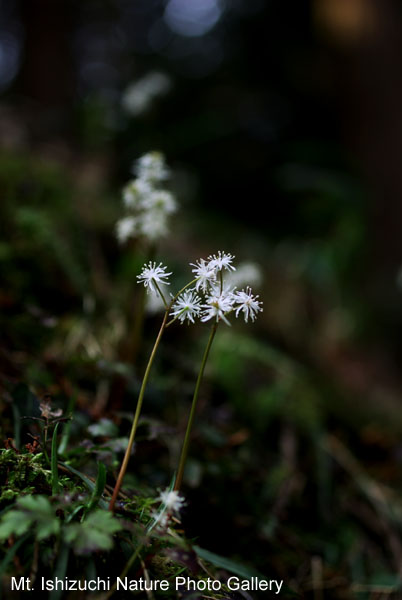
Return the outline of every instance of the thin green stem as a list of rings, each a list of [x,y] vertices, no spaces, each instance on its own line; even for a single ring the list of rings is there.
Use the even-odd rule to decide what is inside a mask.
[[[153,279],[153,282],[157,289],[162,299],[166,310],[170,309],[170,305],[168,305],[163,293],[160,287],[155,279]]]
[[[109,510],[113,511],[116,500],[118,495],[126,472],[134,441],[139,419],[146,387],[155,355],[163,334],[168,316],[168,311],[166,311],[164,316],[163,321],[150,356],[145,372],[138,398],[137,405],[132,426],[128,443],[125,454],[116,483],[114,488],[112,497],[109,506]]]
[[[217,329],[218,323],[216,321],[212,327],[206,348],[203,357],[195,388],[191,408],[184,440],[179,461],[179,465],[174,487],[174,490],[178,491],[181,487],[190,440],[191,433],[196,411],[199,392],[206,364],[210,350]]]
[[[184,286],[184,287],[179,290],[173,298],[170,304],[170,308],[176,300],[180,295],[180,294],[193,284],[197,282],[199,278],[195,278]]]
[[[146,289],[142,286],[137,298],[135,319],[133,324],[132,333],[132,342],[128,357],[130,362],[135,363],[142,342],[145,313],[146,303]],[[156,253],[156,248],[153,244],[149,250],[146,263],[153,261]]]

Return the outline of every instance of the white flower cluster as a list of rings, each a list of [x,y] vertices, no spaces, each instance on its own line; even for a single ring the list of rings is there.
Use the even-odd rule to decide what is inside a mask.
[[[119,242],[124,243],[130,238],[137,237],[153,242],[168,233],[168,217],[177,210],[177,204],[173,195],[168,191],[160,188],[161,183],[169,177],[169,171],[165,163],[164,156],[158,152],[151,152],[142,156],[134,165],[134,172],[138,176],[126,185],[123,191],[123,201],[127,214],[117,222],[116,232]]]
[[[161,491],[156,501],[161,503],[159,510],[152,510],[150,515],[153,520],[153,524],[152,527],[156,527],[159,531],[163,531],[167,529],[173,515],[179,516],[181,510],[186,503],[184,498],[178,491],[167,489]]]
[[[194,263],[190,263],[194,277],[194,287],[187,287],[176,297],[170,307],[170,315],[181,322],[194,323],[197,317],[203,322],[213,319],[217,322],[223,320],[227,325],[231,325],[227,317],[231,312],[237,317],[242,314],[246,323],[255,320],[259,312],[262,312],[262,302],[258,300],[259,296],[253,294],[249,286],[239,291],[233,286],[224,281],[224,271],[232,272],[236,270],[232,263],[234,258],[231,254],[220,251],[216,254],[210,255],[206,260],[202,258]],[[150,262],[143,267],[141,274],[137,276],[139,283],[143,283],[149,293],[159,293],[160,286],[169,284],[167,277],[172,273],[166,273],[167,267]]]

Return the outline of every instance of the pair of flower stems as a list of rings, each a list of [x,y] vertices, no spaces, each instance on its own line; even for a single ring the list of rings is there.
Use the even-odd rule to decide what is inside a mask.
[[[114,511],[116,501],[120,491],[128,465],[136,433],[146,388],[153,362],[163,334],[166,328],[170,326],[180,315],[176,316],[168,322],[169,311],[182,292],[195,283],[198,279],[194,279],[183,287],[168,304],[157,282],[154,282],[163,301],[166,309],[162,323],[147,364],[140,390],[128,443],[109,506],[110,511]],[[201,364],[196,383],[186,430],[181,452],[178,468],[173,489],[178,492],[181,487],[187,457],[192,428],[195,416],[199,392],[205,368],[209,354],[219,321],[216,320],[212,326]]]

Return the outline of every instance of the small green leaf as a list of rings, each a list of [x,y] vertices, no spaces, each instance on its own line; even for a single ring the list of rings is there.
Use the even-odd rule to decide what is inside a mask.
[[[35,535],[38,540],[43,540],[59,532],[60,524],[47,497],[41,496],[24,496],[18,500],[16,504],[17,508],[9,511],[3,516],[0,522],[0,540],[5,540],[11,535],[20,536],[30,529],[34,531]]]
[[[97,510],[91,513],[84,522],[67,525],[64,530],[64,537],[67,542],[71,544],[76,554],[81,555],[86,555],[99,550],[110,550],[113,545],[113,534],[122,529],[121,525],[115,517],[109,512],[101,510]]]
[[[97,478],[95,483],[95,487],[93,491],[90,499],[87,506],[87,512],[89,512],[97,506],[102,496],[106,482],[106,468],[104,464],[99,462],[98,465],[98,469]]]

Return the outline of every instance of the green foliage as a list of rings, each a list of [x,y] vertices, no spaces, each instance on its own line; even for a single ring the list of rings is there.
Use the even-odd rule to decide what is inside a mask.
[[[6,450],[0,450],[0,502],[4,503],[22,494],[32,493],[32,491],[48,493],[50,489],[50,471],[44,467],[43,460],[43,454],[39,453],[35,455],[31,454],[18,454],[11,448]]]
[[[60,529],[60,521],[55,515],[54,510],[47,497],[36,495],[38,496],[25,496],[19,499],[16,504],[17,508],[8,511],[2,518],[0,524],[0,539],[4,540],[12,535],[19,536],[30,530],[34,533],[37,540],[43,540],[58,533]]]
[[[106,551],[111,549],[113,545],[113,535],[117,532],[122,530],[122,526],[113,515],[109,512],[101,510],[96,510],[88,516],[86,520],[81,523],[73,524],[66,526],[64,533],[64,539],[71,544],[75,552],[79,555],[88,555],[96,551],[102,550]]]

